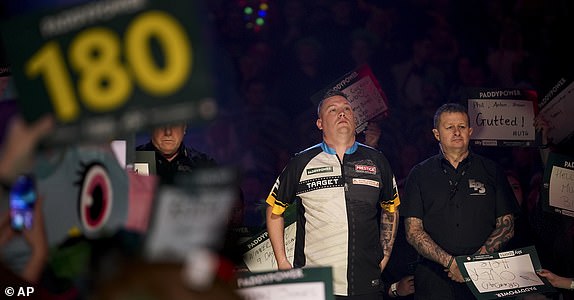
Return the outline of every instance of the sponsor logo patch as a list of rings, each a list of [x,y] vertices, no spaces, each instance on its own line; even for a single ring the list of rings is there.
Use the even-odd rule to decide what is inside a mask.
[[[358,185],[366,185],[371,186],[377,188],[379,188],[379,182],[377,181],[367,179],[357,178],[353,178],[352,183]]]
[[[321,173],[328,173],[333,172],[333,167],[331,166],[324,166],[326,167],[322,167],[307,169],[306,171],[308,176],[309,175]]]
[[[340,176],[326,176],[328,177],[323,177],[306,180],[299,183],[298,188],[297,195],[308,192],[321,189],[343,187],[344,182]]]
[[[469,188],[471,188],[476,192],[469,194],[472,195],[486,195],[486,191],[485,184],[480,182],[473,179],[469,179]]]
[[[377,170],[378,169],[374,166],[362,165],[355,165],[355,171],[359,173],[376,174]]]

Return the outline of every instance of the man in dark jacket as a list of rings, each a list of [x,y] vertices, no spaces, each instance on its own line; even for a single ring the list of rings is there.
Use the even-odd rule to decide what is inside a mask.
[[[200,167],[216,166],[215,160],[206,154],[185,145],[183,141],[186,131],[186,125],[181,123],[156,127],[152,132],[150,142],[139,146],[135,150],[142,151],[155,151],[156,167],[157,173],[162,183],[173,183],[175,175],[179,172],[190,172],[194,169]]]

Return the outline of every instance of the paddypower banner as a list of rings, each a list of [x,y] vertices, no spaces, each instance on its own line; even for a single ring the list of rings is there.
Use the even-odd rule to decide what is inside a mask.
[[[297,268],[281,271],[253,273],[248,272],[238,273],[237,286],[237,293],[245,299],[260,300],[330,300],[334,299],[332,283],[332,271],[331,267],[313,267],[311,268]]]
[[[534,90],[514,89],[481,89],[476,91],[475,95],[468,99],[468,112],[470,121],[470,125],[473,129],[473,133],[471,139],[475,145],[486,146],[536,146],[536,131],[534,125],[534,120],[537,110],[537,94]]]
[[[120,0],[105,0],[88,2],[49,11],[38,11],[14,17],[1,24],[1,32],[19,96],[20,109],[27,120],[32,121],[47,113],[53,113],[59,126],[48,142],[60,144],[74,143],[80,141],[107,140],[148,127],[172,122],[205,120],[213,117],[215,105],[213,97],[209,40],[205,38],[210,30],[198,1]]]

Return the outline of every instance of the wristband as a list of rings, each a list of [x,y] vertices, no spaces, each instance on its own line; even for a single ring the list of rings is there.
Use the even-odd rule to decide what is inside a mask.
[[[397,282],[396,282],[392,284],[390,288],[392,296],[395,297],[399,297],[399,295],[397,291]]]
[[[450,260],[449,261],[447,266],[446,267],[447,269],[451,269],[450,268],[454,260],[454,256],[451,256]]]

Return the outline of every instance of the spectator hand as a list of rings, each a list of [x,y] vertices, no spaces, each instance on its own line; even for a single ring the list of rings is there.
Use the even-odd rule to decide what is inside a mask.
[[[398,283],[397,286],[397,292],[399,296],[406,296],[415,293],[414,279],[413,275],[403,277]]]
[[[48,247],[47,238],[45,233],[42,204],[43,200],[40,196],[34,207],[34,220],[30,229],[24,229],[21,233],[31,249],[31,255],[22,272],[21,277],[29,282],[34,283],[38,281],[45,266],[48,256]],[[10,224],[10,216],[9,212],[5,212],[0,218],[0,247],[4,246],[13,238],[18,235],[13,229]]]
[[[47,257],[48,248],[47,244],[47,239],[46,235],[45,230],[44,218],[42,209],[43,205],[43,197],[38,197],[34,207],[34,219],[31,228],[23,230],[22,234],[31,248],[33,252],[39,256]]]
[[[378,144],[381,134],[382,130],[378,122],[374,121],[370,121],[372,122],[369,122],[364,132],[365,138],[365,144],[370,146],[374,148],[378,148]]]
[[[567,289],[569,289],[572,282],[572,279],[571,279],[557,275],[550,271],[545,269],[543,269],[536,273],[538,274],[538,275],[547,279],[553,287]]]
[[[553,141],[549,140],[548,134],[550,130],[551,129],[550,124],[545,118],[540,115],[535,118],[534,124],[534,128],[535,126],[536,130],[541,131],[541,142],[544,146],[550,142],[552,142]]]
[[[2,155],[0,158],[0,179],[11,181],[15,179],[27,166],[38,142],[51,131],[54,125],[54,119],[50,116],[44,116],[33,124],[28,124],[19,116],[15,116],[11,121],[8,128],[6,137],[3,144]]]

